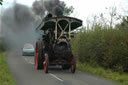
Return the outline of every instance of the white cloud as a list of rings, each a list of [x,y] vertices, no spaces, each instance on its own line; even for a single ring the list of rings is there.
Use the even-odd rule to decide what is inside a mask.
[[[84,24],[86,22],[86,18],[89,16],[94,15],[92,14],[103,13],[106,11],[105,8],[106,7],[110,7],[115,6],[117,7],[117,11],[120,13],[124,13],[122,11],[122,9],[127,10],[128,8],[128,3],[127,5],[128,1],[126,0],[62,0],[60,1],[65,1],[68,6],[71,6],[72,5],[75,9],[73,14],[71,15],[74,16],[83,20],[84,20]],[[3,0],[4,2],[2,7],[6,7],[5,8],[9,6],[10,5],[15,1],[19,3],[24,4],[29,6],[33,5],[31,4],[36,0]]]
[[[75,8],[74,13],[75,17],[77,17],[83,20],[84,20],[84,25],[86,22],[86,20],[88,16],[91,16],[95,14],[104,13],[108,10],[104,9],[107,7],[107,8],[110,7],[117,7],[117,12],[121,14],[122,14],[122,9],[120,8],[124,8],[128,7],[128,4],[126,4],[126,0],[62,0],[66,2],[69,7],[71,5]]]
[[[35,0],[17,0],[17,2],[25,5],[31,6],[32,4]]]

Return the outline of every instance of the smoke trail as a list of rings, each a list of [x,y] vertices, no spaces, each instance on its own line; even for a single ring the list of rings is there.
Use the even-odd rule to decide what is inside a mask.
[[[12,7],[10,7],[3,12],[2,15],[1,22],[2,20],[1,26],[3,35],[6,42],[7,47],[12,48],[23,47],[24,44],[28,42],[28,43],[32,43],[32,44],[34,43],[36,39],[35,28],[34,15],[32,14],[32,10],[28,7],[27,6],[15,3]]]
[[[49,12],[55,15],[56,16],[61,16],[63,15],[64,7],[65,6],[64,2],[57,0],[41,0],[37,1],[38,0],[34,1],[32,7],[28,7],[24,5],[19,4],[15,2],[14,4],[13,2],[13,5],[3,11],[1,17],[2,17],[1,19],[2,23],[1,21],[2,35],[3,35],[6,42],[7,47],[10,48],[19,48],[24,47],[22,46],[26,43],[30,43],[35,44],[36,41],[39,35],[35,32],[35,28],[40,24],[41,20],[38,18],[36,17],[40,17],[40,18],[44,17],[47,12]]]

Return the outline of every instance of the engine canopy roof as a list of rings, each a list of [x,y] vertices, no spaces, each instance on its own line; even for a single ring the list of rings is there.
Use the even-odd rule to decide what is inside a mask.
[[[38,30],[44,30],[51,29],[55,29],[56,23],[60,25],[62,28],[63,30],[67,24],[69,25],[70,23],[71,29],[72,30],[73,30],[81,26],[82,26],[82,20],[76,18],[63,16],[64,17],[56,17],[46,18],[43,20],[42,21],[40,25],[35,29]]]

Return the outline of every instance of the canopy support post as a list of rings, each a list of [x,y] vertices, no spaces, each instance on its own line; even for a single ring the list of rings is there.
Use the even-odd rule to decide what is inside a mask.
[[[71,23],[69,21],[69,41],[71,38],[71,34],[70,36],[71,30]]]
[[[55,38],[57,41],[57,23],[58,21],[56,19],[55,30]]]

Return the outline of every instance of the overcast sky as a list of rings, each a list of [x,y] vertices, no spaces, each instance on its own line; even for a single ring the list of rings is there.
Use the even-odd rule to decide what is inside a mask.
[[[105,8],[112,7],[117,7],[117,11],[119,14],[123,14],[124,16],[124,11],[121,10],[127,10],[128,12],[127,8],[128,10],[128,0],[63,0],[61,1],[65,1],[65,3],[69,6],[73,6],[75,9],[73,14],[71,15],[74,17],[76,17],[82,19],[84,22],[85,24],[86,22],[87,17],[91,16],[96,14],[105,13],[107,12]],[[6,8],[11,5],[14,1],[18,1],[16,2],[30,6],[32,5],[33,1],[36,1],[34,0],[3,0],[4,2],[2,6],[0,6],[0,7],[5,8]]]

